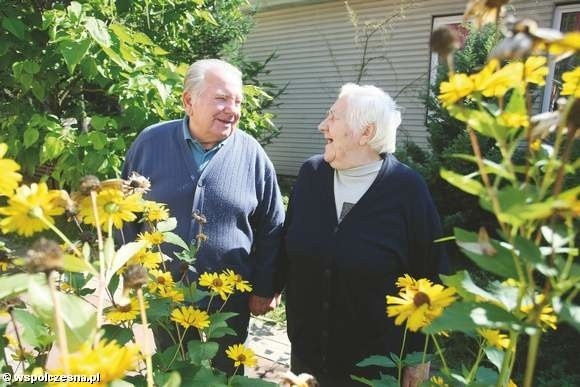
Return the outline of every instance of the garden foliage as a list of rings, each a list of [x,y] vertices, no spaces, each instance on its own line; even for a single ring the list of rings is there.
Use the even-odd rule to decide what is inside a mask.
[[[243,10],[249,6],[247,0],[236,0],[112,1],[103,0],[63,1],[29,1],[8,0],[4,2],[0,25],[0,140],[9,144],[9,151],[21,165],[25,175],[32,176],[40,165],[44,165],[60,186],[74,186],[87,173],[108,177],[118,176],[125,150],[141,129],[158,121],[179,118],[182,114],[181,102],[182,82],[187,66],[197,59],[224,55],[248,67],[248,84],[245,88],[246,101],[241,126],[259,140],[266,142],[278,133],[271,121],[272,115],[263,110],[273,102],[267,91],[277,93],[275,86],[257,81],[259,73],[267,70],[255,63],[243,61],[236,50],[251,26],[251,13]]]

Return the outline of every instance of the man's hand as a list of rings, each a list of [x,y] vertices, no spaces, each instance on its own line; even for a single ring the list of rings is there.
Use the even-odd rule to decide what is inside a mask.
[[[419,364],[415,366],[408,366],[404,368],[403,372],[402,383],[402,387],[416,387],[422,382],[429,378],[430,362],[428,362],[423,364]]]
[[[280,296],[281,295],[277,294],[272,297],[262,297],[254,295],[250,295],[249,300],[249,308],[250,312],[254,315],[263,315],[272,310],[279,305],[280,301]]]

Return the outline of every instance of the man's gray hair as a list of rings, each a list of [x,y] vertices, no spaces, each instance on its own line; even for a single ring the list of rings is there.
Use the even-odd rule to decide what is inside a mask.
[[[374,125],[376,128],[375,136],[368,142],[372,149],[379,153],[394,153],[396,146],[396,137],[397,129],[401,122],[401,114],[396,104],[388,94],[379,88],[374,86],[368,85],[360,86],[353,83],[348,83],[342,86],[339,97],[345,97],[347,103],[346,118],[349,125],[353,130],[361,131],[369,125]]]
[[[218,59],[203,59],[195,62],[189,67],[184,80],[184,91],[189,93],[194,97],[198,97],[203,91],[206,73],[210,70],[220,70],[238,79],[239,79],[240,85],[242,84],[242,73],[238,68],[225,61]]]

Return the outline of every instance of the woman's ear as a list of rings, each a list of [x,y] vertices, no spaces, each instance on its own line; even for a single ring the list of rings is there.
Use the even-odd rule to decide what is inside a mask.
[[[359,141],[359,145],[363,146],[368,144],[375,136],[376,131],[376,127],[375,123],[370,123],[362,129],[361,137],[360,137]]]

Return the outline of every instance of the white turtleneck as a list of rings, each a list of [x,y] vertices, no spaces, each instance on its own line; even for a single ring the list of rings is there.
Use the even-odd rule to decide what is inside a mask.
[[[360,199],[373,183],[382,165],[383,160],[379,160],[374,162],[350,169],[339,170],[335,170],[334,177],[334,191],[337,215],[338,222],[340,223],[352,208]]]

